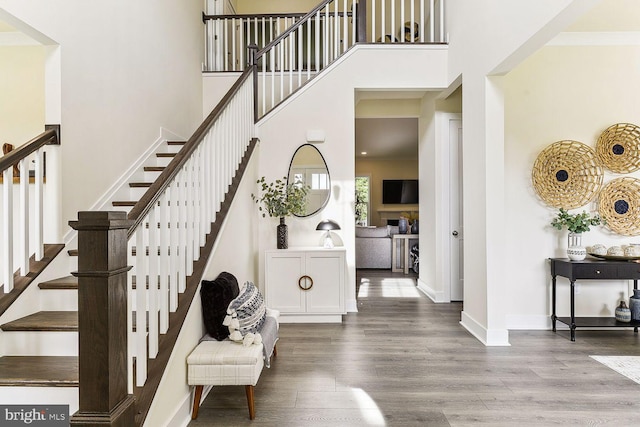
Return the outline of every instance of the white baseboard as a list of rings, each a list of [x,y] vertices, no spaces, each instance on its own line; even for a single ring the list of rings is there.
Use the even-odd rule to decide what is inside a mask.
[[[487,346],[510,346],[509,339],[509,333],[507,329],[488,329],[483,326],[465,312],[462,310],[460,324],[481,342]]]
[[[357,305],[357,300],[353,299],[354,300],[347,300],[346,303],[346,311],[349,312],[358,312]]]
[[[436,291],[430,287],[422,280],[418,277],[417,284],[418,289],[422,292],[434,302],[437,303],[448,303],[450,302],[445,296],[443,291]]]
[[[181,404],[177,408],[175,412],[164,425],[163,427],[187,427],[191,421],[192,403],[192,395],[195,387],[189,387],[190,392],[185,396],[184,396]],[[201,401],[202,402],[204,401],[209,393],[213,388],[213,386],[204,386]]]
[[[506,326],[508,330],[552,330],[550,316],[540,315],[506,315]]]

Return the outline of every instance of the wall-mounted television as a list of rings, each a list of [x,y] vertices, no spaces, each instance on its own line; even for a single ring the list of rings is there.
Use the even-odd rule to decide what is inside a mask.
[[[382,204],[418,204],[418,180],[414,179],[412,180],[383,180],[382,184]]]

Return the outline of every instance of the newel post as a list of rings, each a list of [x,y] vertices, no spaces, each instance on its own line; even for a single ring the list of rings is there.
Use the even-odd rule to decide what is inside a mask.
[[[367,38],[367,6],[368,0],[360,0],[357,5],[356,15],[356,42],[366,42]]]
[[[257,57],[258,47],[254,42],[248,46],[248,52],[247,59],[248,57],[248,62],[247,66],[252,68],[254,102],[254,122],[258,122],[258,76]]]
[[[78,278],[79,381],[79,410],[70,419],[72,426],[100,426],[129,427],[135,425],[135,401],[133,395],[128,395],[127,377],[127,272],[131,267],[127,267],[127,232],[132,222],[128,220],[125,212],[110,212],[90,211],[78,213],[78,221],[70,221],[70,226],[78,231],[78,271],[71,273]]]

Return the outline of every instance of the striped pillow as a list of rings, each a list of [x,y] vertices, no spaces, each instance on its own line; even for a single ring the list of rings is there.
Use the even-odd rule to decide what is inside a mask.
[[[257,335],[265,320],[266,314],[266,308],[263,297],[259,290],[253,283],[248,281],[244,285],[239,294],[229,305],[227,312],[228,315],[224,323],[229,327],[230,339],[234,341],[243,341],[247,334]]]

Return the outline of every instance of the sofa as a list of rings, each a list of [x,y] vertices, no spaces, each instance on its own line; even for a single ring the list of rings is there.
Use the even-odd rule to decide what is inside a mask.
[[[392,265],[392,234],[397,232],[397,227],[391,226],[383,226],[379,227],[356,227],[355,236],[356,264],[356,268],[373,269],[391,269]]]

